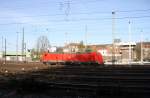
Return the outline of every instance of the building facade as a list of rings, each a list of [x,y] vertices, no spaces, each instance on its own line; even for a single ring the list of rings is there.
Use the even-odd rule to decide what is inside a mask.
[[[6,60],[7,61],[31,61],[31,56],[30,52],[27,52],[22,55],[22,53],[20,52],[17,53],[13,51],[8,51],[8,53],[7,51],[5,55],[4,52],[0,52],[0,60],[2,61]]]

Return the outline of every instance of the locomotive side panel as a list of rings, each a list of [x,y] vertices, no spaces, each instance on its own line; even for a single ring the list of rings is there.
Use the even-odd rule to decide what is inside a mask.
[[[101,54],[100,53],[92,52],[93,53],[88,53],[74,54],[69,53],[65,54],[53,53],[44,53],[42,57],[42,61],[45,63],[67,63],[65,62],[69,63],[67,62],[72,63],[79,63],[77,64],[82,63],[94,63],[103,64],[103,59]]]

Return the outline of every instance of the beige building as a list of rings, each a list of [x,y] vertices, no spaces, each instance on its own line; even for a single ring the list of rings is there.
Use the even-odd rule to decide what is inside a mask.
[[[31,61],[31,56],[30,52],[23,53],[25,54],[23,56],[21,52],[19,52],[17,53],[13,51],[9,51],[5,53],[7,54],[5,55],[4,53],[0,52],[0,60],[3,61],[6,59],[6,61]]]
[[[118,43],[118,46],[120,48],[121,60],[122,63],[128,63],[129,62],[129,58],[131,58],[131,62],[135,61],[137,57],[136,55],[136,50],[135,51],[136,43],[135,42],[128,43],[128,42],[120,42],[120,43]],[[130,51],[131,51],[131,52]],[[129,53],[130,52],[130,53]]]
[[[63,52],[68,52],[72,53],[83,52],[85,48],[85,46],[83,44],[79,43],[71,43],[67,45],[66,45],[63,50]]]

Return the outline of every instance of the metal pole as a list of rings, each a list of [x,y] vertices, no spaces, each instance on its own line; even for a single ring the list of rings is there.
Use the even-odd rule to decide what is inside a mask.
[[[7,50],[7,44],[6,46],[7,42],[5,37],[5,60],[4,64],[6,64],[6,60]]]
[[[67,46],[67,31],[65,34],[65,43]]]
[[[25,63],[26,61],[26,43],[24,43],[24,48],[25,46],[24,50],[25,48]]]
[[[87,24],[85,27],[85,51],[87,47]]]
[[[141,64],[143,64],[143,33],[142,35],[143,31],[141,29]]]
[[[132,57],[130,56],[132,56],[131,53],[132,52],[131,49],[131,24],[129,20],[129,64],[130,66]]]
[[[115,12],[112,12],[112,64],[115,64],[115,41],[114,43],[115,35]]]
[[[20,32],[16,32],[17,34],[16,47],[16,51],[17,63],[18,61],[18,33]]]
[[[24,58],[24,29],[23,27],[23,31],[22,34],[23,32],[22,37],[22,61],[24,61],[23,58],[24,60],[23,56]]]
[[[4,51],[3,46],[4,48],[3,44],[3,40],[4,40],[2,35],[2,63],[3,63]]]
[[[67,47],[69,54],[70,52],[70,50],[68,37],[68,33],[66,31],[65,35],[66,39],[66,49]]]

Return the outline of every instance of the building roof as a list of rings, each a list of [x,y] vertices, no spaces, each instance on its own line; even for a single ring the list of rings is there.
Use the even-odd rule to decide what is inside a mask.
[[[150,45],[150,42],[142,42],[142,44],[145,44]],[[139,44],[141,44],[141,42],[136,43]]]
[[[122,42],[115,44],[118,45],[128,45],[126,46],[131,45],[136,45],[136,42]]]
[[[112,44],[102,44],[100,45],[89,45],[87,46],[92,46],[103,47],[111,45]]]
[[[79,46],[81,44],[79,43],[70,43],[66,46]]]

